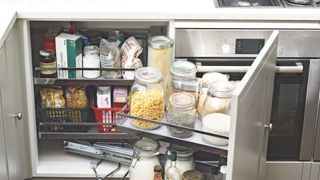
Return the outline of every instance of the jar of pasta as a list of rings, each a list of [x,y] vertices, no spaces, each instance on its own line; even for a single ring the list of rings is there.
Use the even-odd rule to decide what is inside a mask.
[[[164,95],[163,88],[161,84],[162,78],[161,73],[158,69],[150,67],[143,67],[136,70],[135,75],[135,82],[131,89],[130,114],[134,116],[151,120],[156,121],[161,121],[163,117],[164,113],[164,109],[165,101]],[[143,121],[144,120],[131,119],[131,123],[136,127],[142,129],[149,130],[154,129],[160,126],[159,124]]]

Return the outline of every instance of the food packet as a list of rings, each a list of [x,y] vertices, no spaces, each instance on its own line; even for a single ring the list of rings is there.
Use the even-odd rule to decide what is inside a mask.
[[[101,39],[100,44],[100,48],[99,46],[100,52],[100,57],[101,67],[104,68],[120,68],[120,51],[116,42],[109,42],[109,41],[105,39]],[[119,79],[121,78],[121,74],[120,71],[116,71],[104,70],[102,72],[102,77],[104,77],[108,79]]]
[[[142,63],[140,59],[136,58],[142,53],[143,49],[139,44],[138,42],[134,37],[130,37],[125,41],[120,50],[121,58],[121,68],[135,68],[142,67]],[[123,80],[124,79],[134,79],[134,72],[132,71],[122,71]]]
[[[66,103],[66,107],[69,108],[84,108],[88,106],[88,100],[85,89],[84,87],[74,86],[69,86],[65,88]]]
[[[58,88],[45,88],[40,90],[41,102],[42,109],[43,108],[65,108],[65,100],[63,96],[63,91],[61,87],[56,87]]]

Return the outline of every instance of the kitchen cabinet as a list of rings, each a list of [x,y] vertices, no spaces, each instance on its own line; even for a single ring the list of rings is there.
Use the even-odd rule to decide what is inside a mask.
[[[229,140],[230,143],[228,147],[220,147],[207,144],[203,144],[207,151],[227,155],[228,163],[228,180],[236,179],[238,180],[261,179],[264,174],[266,149],[271,102],[277,47],[277,39],[278,33],[276,30],[270,37],[265,46],[256,59],[243,78],[238,89],[234,93],[232,99],[232,119],[231,132]],[[65,153],[62,146],[61,140],[41,140],[37,134],[36,111],[33,72],[35,68],[33,64],[32,47],[37,45],[31,37],[31,32],[30,21],[22,20],[21,25],[22,31],[11,30],[12,34],[18,33],[22,38],[23,50],[8,51],[11,60],[10,64],[6,65],[6,74],[13,75],[5,80],[6,85],[1,93],[5,92],[9,95],[1,100],[8,107],[3,111],[13,113],[21,111],[27,112],[24,116],[27,123],[24,127],[28,132],[32,173],[32,177],[94,177],[93,173],[90,167],[90,162],[91,158],[76,156]],[[109,22],[84,22],[84,26],[88,25],[92,28],[100,28],[106,25],[114,28],[118,26],[128,28],[141,27],[143,28],[161,24],[167,27],[169,36],[175,38],[174,28],[172,26],[173,22]],[[16,159],[22,159],[18,152],[19,148],[11,150],[14,146],[18,147],[19,143],[23,134],[16,132],[10,134],[10,139],[16,142],[9,145],[10,152],[7,159],[12,158],[12,167],[18,164],[11,155],[16,154]],[[9,35],[8,40],[7,47],[13,50],[13,46],[19,44],[18,36]],[[12,116],[7,116],[7,126],[18,129],[19,121],[14,119]],[[105,163],[97,170],[107,172],[116,167],[116,164],[109,163]],[[180,142],[197,148],[201,139],[197,142],[191,143],[183,139],[177,139],[170,137],[174,142]],[[53,24],[49,22],[35,23],[38,27],[34,30],[41,29],[41,26],[48,27]],[[124,169],[117,173],[114,177],[120,177],[127,171]],[[153,133],[151,132],[137,132],[142,136],[146,136]],[[14,67],[23,67],[22,71],[17,72]],[[14,95],[14,101],[10,102],[8,98]],[[28,109],[24,110],[18,104],[21,104]],[[155,139],[162,135],[153,134]],[[26,102],[19,102],[25,98]],[[8,93],[8,89],[13,90]],[[23,78],[22,82],[18,79]],[[25,73],[19,75],[19,72]],[[21,86],[23,88],[15,88]],[[16,140],[19,136],[20,140]]]
[[[21,67],[21,52],[19,40],[20,40],[18,25],[16,24],[10,31],[1,49],[0,54],[0,65],[1,71],[0,91],[1,103],[0,110],[1,114],[0,129],[0,145],[1,143],[0,152],[0,159],[1,157],[0,166],[3,167],[0,171],[5,171],[4,176],[0,179],[20,180],[24,178],[24,164],[22,153],[22,145],[21,147],[23,137],[22,133],[24,128],[19,120],[23,120],[18,113],[22,113],[22,95],[23,83],[21,80],[22,76]],[[3,154],[7,154],[5,158],[3,158]]]

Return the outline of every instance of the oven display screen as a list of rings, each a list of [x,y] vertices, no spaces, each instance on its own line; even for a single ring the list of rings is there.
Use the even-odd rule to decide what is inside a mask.
[[[235,54],[259,54],[259,53],[263,47],[265,43],[265,40],[263,39],[236,39],[236,50]]]

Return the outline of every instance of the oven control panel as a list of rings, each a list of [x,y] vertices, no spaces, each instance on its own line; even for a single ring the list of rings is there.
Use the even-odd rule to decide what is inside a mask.
[[[235,55],[236,54],[259,54],[259,53],[264,46],[265,42],[265,40],[263,39],[236,39]]]

